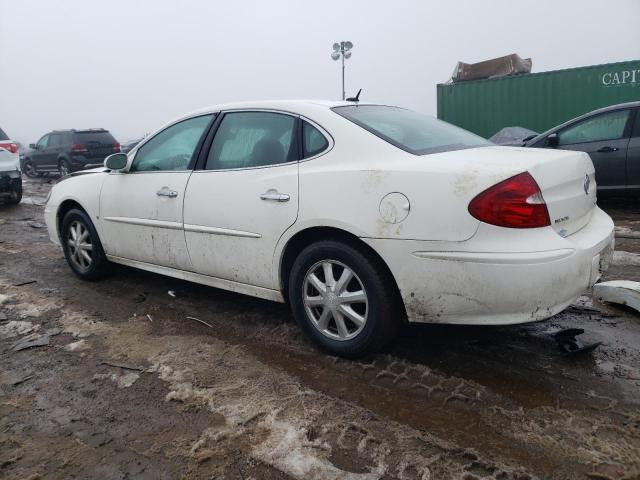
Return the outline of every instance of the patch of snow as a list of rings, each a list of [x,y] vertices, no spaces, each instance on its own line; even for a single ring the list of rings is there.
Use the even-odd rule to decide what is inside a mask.
[[[120,388],[128,388],[136,382],[140,376],[140,373],[131,372],[120,375],[114,373],[110,374],[95,374],[92,379],[99,380],[105,379],[111,381],[115,383]]]
[[[87,350],[91,348],[90,344],[83,339],[68,344],[64,346],[64,350],[70,352],[83,351]]]
[[[10,321],[0,326],[0,338],[3,339],[11,338],[16,336],[23,335],[30,333],[38,329],[40,325],[37,324],[35,325],[30,322],[24,321]]]

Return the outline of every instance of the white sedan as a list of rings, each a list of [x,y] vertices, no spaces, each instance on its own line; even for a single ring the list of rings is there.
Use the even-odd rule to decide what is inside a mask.
[[[539,321],[560,312],[595,283],[613,251],[613,222],[596,204],[595,170],[588,155],[581,152],[498,147],[468,132],[419,113],[397,107],[359,103],[310,101],[272,101],[221,105],[184,116],[149,136],[128,154],[113,154],[105,160],[105,168],[75,173],[54,186],[44,212],[51,239],[62,246],[70,268],[83,279],[102,277],[113,262],[270,300],[289,303],[301,327],[316,344],[332,354],[356,357],[387,344],[403,321],[495,325]]]

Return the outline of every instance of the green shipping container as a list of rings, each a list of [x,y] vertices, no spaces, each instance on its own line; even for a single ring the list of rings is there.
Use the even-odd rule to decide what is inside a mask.
[[[437,85],[437,117],[488,138],[505,127],[516,126],[524,127],[541,133],[563,122],[598,108],[620,103],[640,100],[640,60],[497,78]]]

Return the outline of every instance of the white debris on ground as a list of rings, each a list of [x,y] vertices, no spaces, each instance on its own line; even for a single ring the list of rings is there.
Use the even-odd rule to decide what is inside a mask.
[[[68,344],[64,346],[64,350],[66,351],[73,352],[85,351],[91,348],[90,344],[86,341],[86,340],[82,339]]]
[[[115,383],[118,388],[127,388],[133,385],[137,381],[141,374],[133,372],[131,372],[120,375],[114,373],[110,374],[94,374],[92,378],[95,380],[109,380]]]
[[[8,300],[11,298],[9,295],[0,294],[0,305],[2,305]]]
[[[39,325],[35,325],[30,322],[24,321],[8,321],[10,322],[0,325],[0,339],[5,339],[28,334],[38,329]]]
[[[618,280],[599,283],[594,286],[593,293],[594,297],[600,301],[625,305],[631,307],[640,313],[640,282],[624,280]]]

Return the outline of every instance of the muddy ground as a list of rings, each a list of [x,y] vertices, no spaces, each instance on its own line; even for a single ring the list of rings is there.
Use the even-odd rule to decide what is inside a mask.
[[[70,273],[60,249],[50,243],[42,225],[43,201],[50,184],[47,178],[26,181],[26,197],[18,207],[0,206],[0,478],[185,479],[225,478],[268,479],[535,479],[552,478],[639,479],[640,471],[640,317],[629,310],[594,304],[585,296],[563,313],[538,324],[492,328],[417,325],[405,328],[397,342],[385,352],[355,363],[320,354],[304,339],[285,306],[126,268],[118,268],[110,278],[96,283],[83,282]],[[584,342],[604,342],[592,353],[568,358],[560,353],[552,333],[567,327],[585,328]],[[620,224],[640,231],[640,207],[614,202],[606,207]],[[640,280],[640,268],[619,257],[606,278]],[[640,253],[640,239],[618,239],[617,249]],[[48,338],[48,345],[13,351],[19,341]]]

